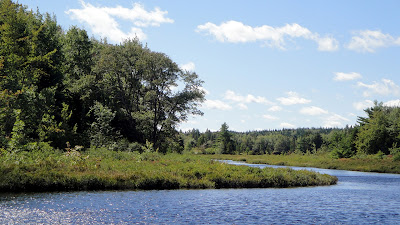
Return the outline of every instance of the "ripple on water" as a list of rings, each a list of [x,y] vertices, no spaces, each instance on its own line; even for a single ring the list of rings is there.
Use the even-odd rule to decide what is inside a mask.
[[[338,185],[319,187],[276,189],[240,189],[194,190],[150,191],[118,191],[18,194],[14,195],[8,194],[0,195],[0,224],[133,224],[236,224],[400,224],[400,175],[364,173],[336,171],[332,170],[330,174],[338,176],[339,180]]]

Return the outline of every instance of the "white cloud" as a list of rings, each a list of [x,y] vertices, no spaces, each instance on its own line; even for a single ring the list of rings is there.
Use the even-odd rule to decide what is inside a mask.
[[[312,101],[304,98],[301,98],[298,94],[298,93],[290,91],[291,92],[287,92],[288,97],[281,97],[276,99],[282,104],[284,105],[288,105],[301,104],[306,104],[311,102]]]
[[[319,38],[318,36],[315,41],[318,43],[318,50],[321,51],[334,51],[338,50],[339,46],[339,44],[337,40],[333,38],[329,37]]]
[[[195,120],[186,120],[188,121],[184,121],[184,123],[189,124],[198,124],[199,122]]]
[[[400,44],[400,38],[395,38],[393,37],[389,34],[384,34],[380,31],[365,30],[361,31],[355,32],[356,36],[353,36],[350,42],[347,46],[348,49],[360,52],[375,52],[376,49],[385,47],[394,46],[399,46]]]
[[[324,122],[323,127],[333,128],[334,127],[342,127],[344,126],[343,122],[346,121],[350,121],[350,120],[344,117],[334,113],[332,114],[326,118],[325,118]]]
[[[382,79],[382,81],[380,82],[375,82],[372,84],[367,84],[360,82],[358,82],[356,86],[366,88],[367,90],[363,92],[364,97],[368,97],[374,94],[383,95],[393,95],[397,96],[400,95],[400,87],[391,80],[387,79]]]
[[[398,100],[394,100],[388,101],[383,103],[384,106],[393,107],[400,107],[400,99],[396,99]]]
[[[133,4],[132,8],[125,8],[121,6],[111,7],[96,7],[89,3],[86,3],[82,0],[81,3],[82,9],[71,9],[65,12],[72,18],[88,25],[93,33],[107,38],[113,42],[120,42],[126,39],[138,37],[140,40],[146,39],[146,35],[140,27],[159,26],[163,23],[174,23],[172,19],[166,17],[167,11],[162,11],[158,8],[156,8],[152,11],[146,11],[143,5],[137,3]],[[116,20],[116,18],[130,21],[132,25],[129,32],[122,31],[119,24]]]
[[[192,73],[195,69],[195,64],[192,62],[188,62],[188,63],[181,65],[180,66],[181,69],[185,71],[192,71]]]
[[[338,128],[343,126],[342,122],[338,121],[331,120],[327,120],[323,125],[323,127],[328,128]]]
[[[210,22],[198,26],[196,30],[198,32],[204,32],[215,37],[218,41],[222,42],[241,43],[261,41],[268,47],[274,47],[282,49],[285,49],[285,39],[300,38],[315,41],[318,45],[318,50],[323,51],[334,51],[338,49],[338,42],[334,38],[328,37],[322,37],[317,33],[312,33],[310,30],[295,23],[286,25],[281,27],[274,27],[266,25],[256,27],[252,27],[241,22],[231,20],[220,24],[219,26]]]
[[[204,95],[209,95],[210,93],[208,90],[203,87],[202,87],[197,88],[201,90],[206,94]]]
[[[353,103],[353,107],[357,110],[363,110],[367,108],[372,107],[374,104],[374,102],[370,100],[365,100],[361,102],[355,102]]]
[[[335,76],[333,79],[336,81],[346,81],[358,79],[362,78],[361,74],[355,72],[345,73],[341,72],[337,72],[336,71]]]
[[[227,110],[231,110],[233,108],[230,105],[219,100],[211,100],[207,99],[204,103],[204,106],[209,109]]]
[[[244,103],[240,103],[239,102],[238,107],[243,110],[247,110],[248,109],[247,105],[244,104]]]
[[[296,126],[292,124],[285,122],[284,122],[280,124],[280,127],[285,128],[296,128]]]
[[[277,120],[280,118],[267,114],[261,116],[264,117],[262,118],[269,120]]]
[[[277,106],[276,105],[271,107],[267,110],[269,111],[274,112],[282,111],[284,109],[282,107],[278,106]]]
[[[357,117],[357,115],[353,113],[349,113],[348,116],[353,117]]]
[[[238,103],[239,108],[244,110],[248,108],[246,104],[251,103],[265,104],[266,105],[272,104],[272,102],[271,102],[264,97],[258,96],[257,97],[250,94],[244,96],[236,94],[234,91],[229,90],[227,91],[226,92],[224,98],[227,100],[233,101]]]
[[[328,111],[318,107],[314,106],[309,106],[311,107],[303,107],[300,111],[301,114],[309,115],[314,116],[323,114],[327,114],[328,112]]]

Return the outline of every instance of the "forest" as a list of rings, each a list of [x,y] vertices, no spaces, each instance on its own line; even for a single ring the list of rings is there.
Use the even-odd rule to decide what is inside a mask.
[[[203,154],[249,154],[253,155],[272,154],[289,154],[293,153],[302,154],[308,154],[327,153],[334,158],[349,158],[354,156],[367,155],[377,155],[378,157],[389,156],[396,160],[400,160],[400,119],[400,108],[386,106],[382,103],[375,102],[375,106],[365,109],[366,117],[360,116],[356,125],[343,128],[306,128],[275,130],[254,131],[244,132],[233,132],[228,130],[229,126],[224,122],[218,132],[212,132],[207,130],[203,133],[195,129],[184,133],[185,150]]]
[[[184,71],[164,53],[154,52],[137,39],[126,40],[119,44],[109,44],[106,39],[98,40],[89,37],[86,31],[74,26],[65,31],[57,23],[55,16],[32,11],[21,5],[10,0],[0,0],[0,152],[33,151],[39,149],[60,149],[104,148],[117,151],[140,152],[186,152],[199,154],[250,154],[254,155],[269,154],[273,155],[294,153],[303,154],[329,153],[332,158],[348,158],[359,155],[393,156],[395,160],[400,158],[400,108],[387,106],[376,101],[374,106],[364,110],[367,116],[360,116],[356,125],[343,128],[307,128],[238,132],[229,131],[229,125],[224,122],[218,132],[193,130],[186,132],[178,131],[176,126],[190,115],[202,115],[199,107],[206,97],[202,87],[203,82],[195,72]]]
[[[304,166],[313,166],[336,168],[345,163],[338,158],[352,158],[364,155],[378,157],[380,161],[356,161],[368,169],[352,165],[348,169],[357,170],[400,173],[399,161],[400,157],[400,108],[387,106],[376,101],[374,106],[365,110],[367,116],[359,117],[358,124],[341,128],[307,128],[238,132],[230,131],[227,123],[223,123],[217,132],[193,130],[186,132],[178,131],[178,125],[192,115],[202,115],[200,107],[205,98],[203,82],[195,72],[183,70],[164,53],[152,51],[136,38],[126,40],[118,44],[111,44],[105,39],[90,38],[85,30],[74,26],[66,30],[59,26],[54,15],[40,13],[10,0],[0,0],[0,162],[0,191],[49,191],[72,190],[209,188],[268,187],[292,187],[336,184],[338,178],[309,171],[298,171],[291,169],[258,169],[224,164],[214,161],[229,156],[256,163],[259,156],[287,156]],[[303,158],[307,155],[316,158],[323,155],[317,164],[310,164],[311,158]],[[281,158],[276,158],[276,164],[282,164]],[[378,168],[370,166],[377,164],[383,165]],[[271,164],[270,158],[263,162]]]
[[[202,115],[198,107],[204,99],[204,93],[201,88],[202,82],[196,73],[182,70],[166,54],[152,51],[137,39],[128,40],[116,45],[108,43],[106,39],[98,40],[89,37],[85,30],[73,26],[65,31],[57,23],[55,16],[34,12],[19,4],[8,0],[0,0],[0,149],[7,152],[26,151],[43,148],[63,149],[75,146],[90,147],[106,147],[112,150],[139,151],[150,150],[164,152],[183,151],[183,142],[176,128],[177,124],[186,119],[188,115]]]

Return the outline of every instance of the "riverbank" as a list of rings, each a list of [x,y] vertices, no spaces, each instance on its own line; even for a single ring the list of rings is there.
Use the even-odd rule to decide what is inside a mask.
[[[292,154],[288,155],[211,155],[207,157],[215,159],[241,161],[253,164],[259,164],[282,165],[288,166],[313,167],[327,169],[335,169],[357,171],[368,172],[391,173],[395,173],[400,174],[400,161],[395,161],[389,157],[384,157],[380,158],[376,156],[369,156],[356,158],[336,159],[331,158],[328,154],[320,155],[313,154],[307,155]]]
[[[237,166],[224,164],[203,156],[190,155],[149,153],[119,152],[100,149],[91,149],[86,152],[72,151],[64,153],[55,151],[23,152],[0,155],[0,192],[68,191],[73,190],[116,190],[126,189],[137,190],[164,189],[194,189],[217,188],[254,188],[311,186],[336,184],[337,178],[332,176],[306,171],[297,171],[290,169],[262,169],[243,166]]]

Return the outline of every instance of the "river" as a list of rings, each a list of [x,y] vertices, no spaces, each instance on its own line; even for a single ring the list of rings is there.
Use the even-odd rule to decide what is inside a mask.
[[[0,224],[400,224],[400,175],[356,172],[349,171],[306,168],[319,172],[336,176],[340,179],[337,185],[317,187],[274,189],[228,189],[194,190],[130,191],[110,191],[43,193],[4,194],[0,195]],[[241,163],[229,162],[229,163],[261,167],[266,165],[252,165]],[[298,170],[305,168],[291,167]]]

